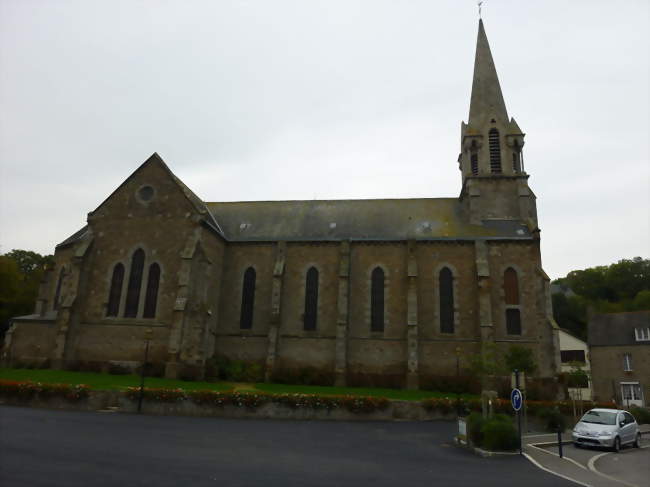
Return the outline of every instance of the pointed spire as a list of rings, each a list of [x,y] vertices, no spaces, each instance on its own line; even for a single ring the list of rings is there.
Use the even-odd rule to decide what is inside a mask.
[[[508,117],[496,70],[483,24],[482,18],[480,19],[478,33],[473,81],[468,125],[478,125],[492,118],[499,119],[504,123],[507,123]]]

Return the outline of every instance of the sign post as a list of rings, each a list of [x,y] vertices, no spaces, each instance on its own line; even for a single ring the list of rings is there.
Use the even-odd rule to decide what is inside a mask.
[[[513,408],[517,415],[518,430],[519,442],[519,446],[520,454],[522,454],[522,441],[521,420],[521,416],[520,411],[522,407],[523,403],[523,396],[521,391],[519,388],[519,371],[515,369],[514,373],[515,377],[515,386],[511,393],[511,403]]]

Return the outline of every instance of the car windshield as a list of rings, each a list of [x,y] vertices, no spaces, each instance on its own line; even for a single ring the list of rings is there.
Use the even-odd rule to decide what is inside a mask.
[[[594,410],[588,412],[582,417],[581,422],[588,423],[610,425],[616,425],[616,417],[617,413],[613,412],[601,411],[592,411]]]

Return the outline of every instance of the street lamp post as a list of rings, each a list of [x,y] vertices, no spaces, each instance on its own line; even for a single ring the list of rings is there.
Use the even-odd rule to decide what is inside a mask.
[[[457,416],[460,417],[460,393],[459,372],[459,362],[461,351],[462,351],[460,347],[456,347],[455,351],[456,359],[456,402]]]
[[[141,413],[144,389],[145,373],[145,369],[148,359],[148,355],[149,345],[152,335],[152,328],[145,329],[145,343],[144,358],[141,369],[141,381],[139,395],[137,411],[138,414]]]

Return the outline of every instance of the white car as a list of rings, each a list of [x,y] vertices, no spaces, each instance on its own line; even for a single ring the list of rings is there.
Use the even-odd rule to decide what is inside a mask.
[[[597,409],[589,410],[575,426],[572,433],[574,447],[591,446],[611,448],[618,452],[623,445],[631,444],[635,447],[640,448],[641,436],[638,424],[633,416],[627,411],[612,409]]]

